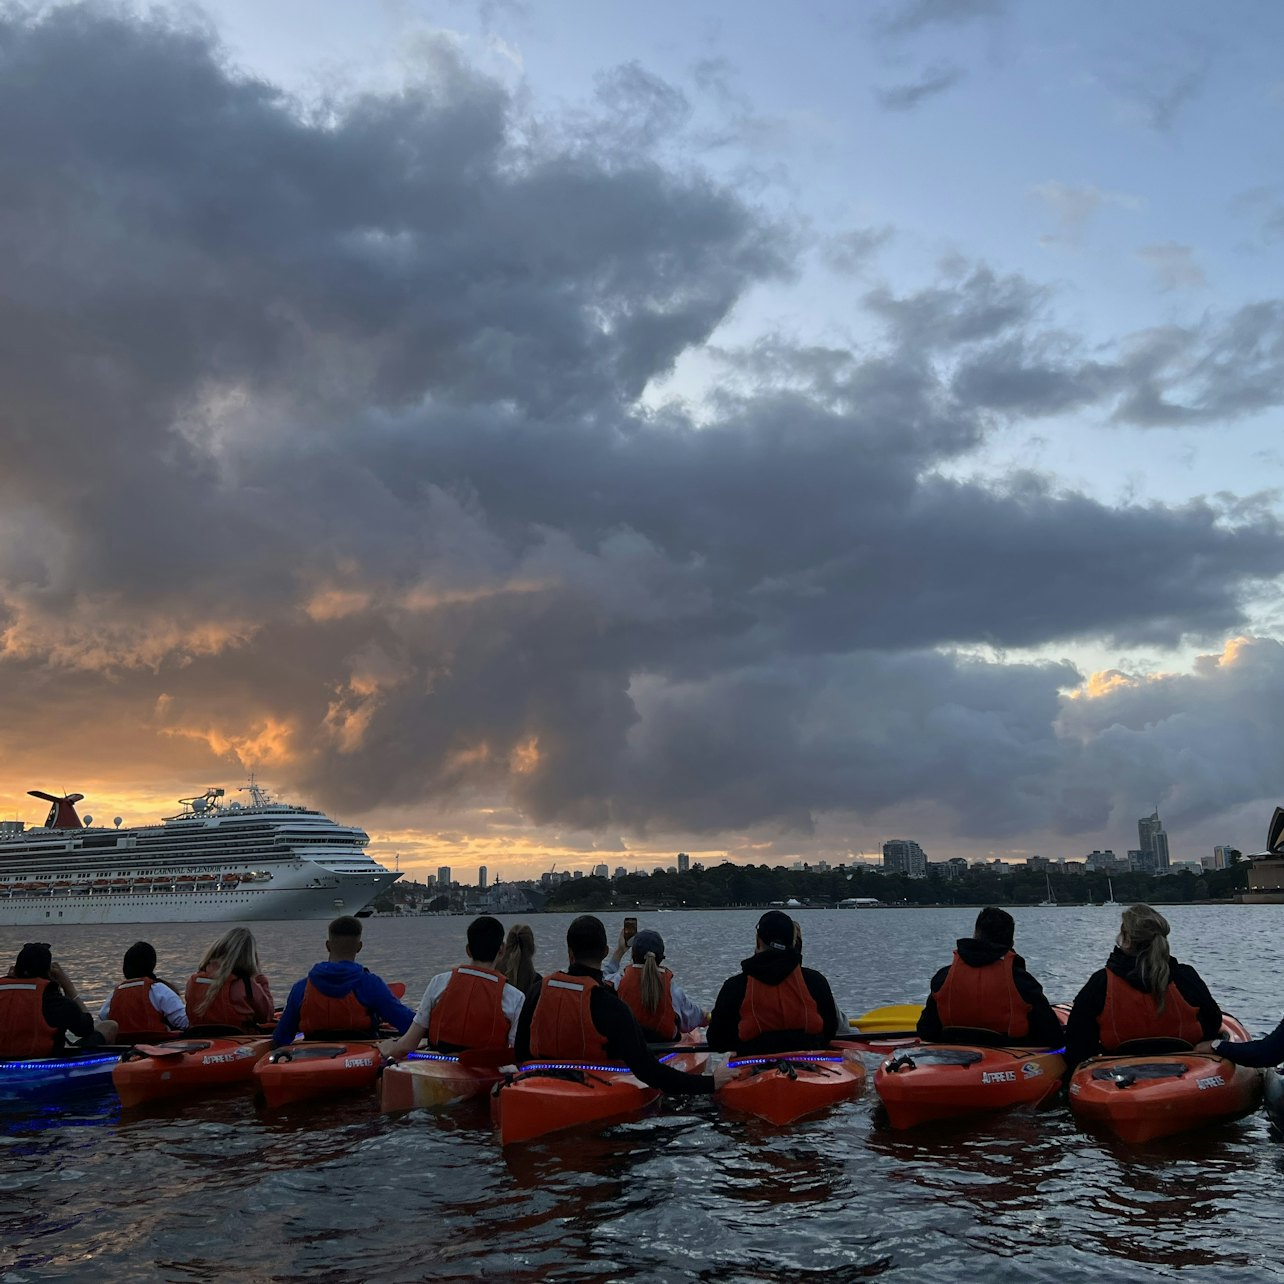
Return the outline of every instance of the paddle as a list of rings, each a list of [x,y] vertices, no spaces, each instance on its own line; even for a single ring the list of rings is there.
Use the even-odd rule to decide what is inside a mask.
[[[923,1006],[915,1004],[885,1005],[849,1019],[849,1026],[859,1031],[861,1035],[914,1032],[917,1022],[923,1011]]]

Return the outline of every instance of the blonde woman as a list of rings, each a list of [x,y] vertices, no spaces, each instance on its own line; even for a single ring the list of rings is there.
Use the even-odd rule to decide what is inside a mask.
[[[699,1006],[687,997],[669,968],[661,966],[666,955],[663,937],[655,930],[644,929],[631,938],[631,961],[610,976],[619,997],[632,1012],[649,1042],[669,1042],[704,1024],[707,1019]]]
[[[1118,1051],[1122,1045],[1137,1040],[1176,1039],[1193,1046],[1217,1036],[1222,1024],[1222,1012],[1195,969],[1179,962],[1170,953],[1168,942],[1170,926],[1164,916],[1148,905],[1138,904],[1123,911],[1120,931],[1106,967],[1095,973],[1077,995],[1066,1026],[1067,1061],[1071,1069],[1089,1056]]]
[[[515,924],[509,930],[495,965],[505,976],[509,983],[525,995],[529,995],[541,978],[534,966],[535,941],[531,927],[525,924]]]
[[[186,988],[186,1005],[189,1017],[193,1025],[226,1025],[253,1031],[259,1023],[270,1023],[274,1018],[274,1005],[268,981],[261,968],[254,937],[247,928],[237,927],[229,930],[206,950],[195,973],[189,978]]]

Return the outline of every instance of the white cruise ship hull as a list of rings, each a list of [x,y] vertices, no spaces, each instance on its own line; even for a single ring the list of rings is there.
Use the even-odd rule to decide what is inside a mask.
[[[273,872],[271,880],[230,888],[211,887],[207,890],[143,891],[108,889],[91,892],[70,891],[31,895],[0,896],[0,925],[9,926],[191,922],[249,922],[271,920],[327,920],[343,914],[355,915],[400,876],[376,865],[371,873],[337,873],[311,862],[299,861]]]

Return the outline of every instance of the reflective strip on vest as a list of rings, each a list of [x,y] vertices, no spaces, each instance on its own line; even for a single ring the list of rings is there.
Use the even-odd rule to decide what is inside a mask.
[[[947,1027],[983,1029],[1004,1037],[1020,1040],[1029,1036],[1029,1015],[1033,1006],[1024,1000],[1017,989],[1014,977],[1015,955],[1010,949],[998,961],[978,967],[962,961],[957,949],[945,981],[934,996],[941,1025]]]

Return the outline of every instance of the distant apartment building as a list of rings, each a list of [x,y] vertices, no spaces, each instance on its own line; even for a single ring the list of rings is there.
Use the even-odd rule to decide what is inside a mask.
[[[962,858],[956,857],[940,862],[927,862],[927,873],[949,880],[961,879],[967,871],[967,861]]]
[[[1203,858],[1207,868],[1218,870],[1231,867],[1232,861],[1231,852],[1235,849],[1230,845],[1216,845],[1213,850],[1213,855],[1211,859],[1211,865],[1207,865],[1208,858]]]
[[[621,865],[616,867],[613,877],[619,879],[626,877],[628,873],[627,868]]]
[[[883,842],[882,846],[883,868],[885,872],[906,874],[912,877],[925,877],[927,873],[927,861],[925,853],[918,843],[911,840],[895,839]]]
[[[592,874],[594,877],[609,878],[609,869],[607,864],[603,863],[599,863],[593,867]]]
[[[437,874],[437,880],[438,886],[444,889],[449,888],[452,882],[452,872],[450,867],[439,867]]]
[[[485,891],[488,885],[488,869],[485,865],[481,865],[478,871],[478,886],[480,890]]]
[[[689,872],[690,866],[690,855],[684,852],[677,853],[677,873],[682,874]]]

